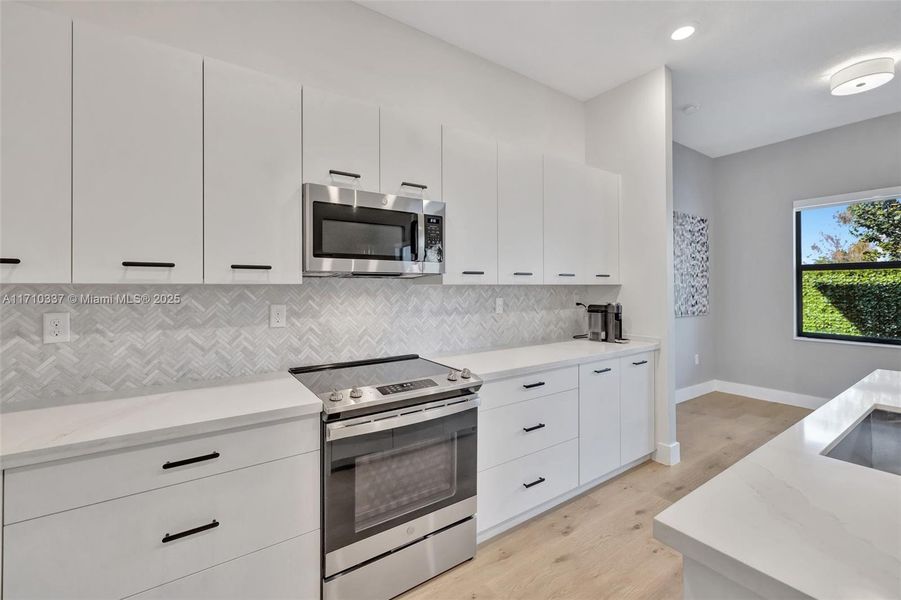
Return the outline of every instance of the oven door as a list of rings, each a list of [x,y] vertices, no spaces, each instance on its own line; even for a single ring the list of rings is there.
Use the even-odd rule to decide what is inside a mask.
[[[470,517],[476,513],[476,441],[478,397],[474,395],[460,399],[431,403],[324,425],[323,479],[324,575],[329,577]]]
[[[424,242],[423,201],[419,199],[379,194],[329,186],[306,184],[304,188],[305,256],[305,271],[309,273],[410,274],[421,274]]]

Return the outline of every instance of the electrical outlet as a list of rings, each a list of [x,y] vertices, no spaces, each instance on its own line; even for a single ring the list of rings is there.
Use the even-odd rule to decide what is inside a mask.
[[[286,327],[286,305],[276,305],[270,305],[269,322],[270,328],[282,328]]]
[[[695,365],[699,365],[700,363],[699,354],[695,354],[694,357],[694,363]]]
[[[504,310],[504,305],[503,298],[496,298],[496,305],[495,310],[496,314],[503,314]]]
[[[43,313],[43,343],[58,343],[70,341],[70,313]]]

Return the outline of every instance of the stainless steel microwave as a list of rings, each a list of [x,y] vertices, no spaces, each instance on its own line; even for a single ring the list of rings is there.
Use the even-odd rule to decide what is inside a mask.
[[[304,254],[304,274],[310,276],[364,276],[413,277],[444,273],[444,230],[445,206],[443,202],[307,183],[303,187]]]

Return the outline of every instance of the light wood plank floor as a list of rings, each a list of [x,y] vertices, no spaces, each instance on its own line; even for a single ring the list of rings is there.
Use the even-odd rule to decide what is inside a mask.
[[[677,406],[677,422],[682,462],[670,468],[650,461],[572,500],[479,546],[477,557],[403,595],[403,600],[460,600],[499,599],[558,600],[635,599],[682,599],[681,554],[652,539],[652,519],[656,514],[808,414],[809,410],[720,393],[712,393],[683,403]]]

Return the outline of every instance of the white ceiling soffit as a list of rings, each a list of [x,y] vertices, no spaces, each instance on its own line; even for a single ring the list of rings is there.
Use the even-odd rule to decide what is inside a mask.
[[[869,1],[734,2],[621,2],[381,0],[359,2],[371,9],[584,101],[666,63],[673,71],[674,139],[709,156],[720,156],[901,110],[901,74],[876,91],[846,97],[834,97],[829,94],[829,76],[837,69],[868,57],[889,56],[901,64],[901,0]],[[697,23],[696,35],[678,43],[668,37],[678,25]],[[701,107],[694,114],[685,114],[681,109],[688,104]]]

